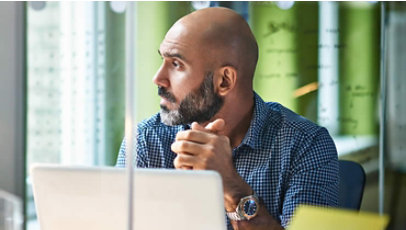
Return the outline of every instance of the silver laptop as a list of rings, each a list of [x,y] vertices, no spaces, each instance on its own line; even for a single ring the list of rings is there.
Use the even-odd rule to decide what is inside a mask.
[[[125,169],[120,169],[109,167],[68,167],[44,165],[36,165],[31,168],[31,175],[33,183],[34,199],[41,230],[127,230],[128,209],[127,200],[128,178]],[[134,230],[160,230],[164,229],[183,230],[226,230],[224,210],[223,192],[221,178],[218,173],[211,171],[197,171],[154,169],[136,169],[134,176],[134,205],[133,222]]]

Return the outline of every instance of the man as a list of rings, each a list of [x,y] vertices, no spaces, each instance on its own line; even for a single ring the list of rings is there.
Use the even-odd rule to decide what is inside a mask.
[[[287,226],[296,206],[301,203],[333,206],[337,205],[338,175],[337,155],[334,143],[326,130],[295,114],[277,103],[266,103],[253,92],[252,81],[258,57],[258,49],[256,41],[248,25],[243,18],[233,11],[225,8],[209,8],[193,12],[177,21],[169,30],[159,48],[163,62],[153,80],[158,87],[158,93],[162,99],[160,103],[161,112],[142,122],[138,127],[137,148],[138,154],[137,165],[140,167],[217,170],[223,178],[225,208],[230,221],[228,227],[236,229],[280,229]],[[125,166],[125,144],[124,141],[119,154],[117,166]]]

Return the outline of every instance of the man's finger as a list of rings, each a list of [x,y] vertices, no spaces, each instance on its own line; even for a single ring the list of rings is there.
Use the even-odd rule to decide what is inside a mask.
[[[194,163],[195,165],[196,158],[190,155],[182,153],[178,153],[177,157],[175,158],[173,164],[174,162],[174,167],[178,169],[193,169]]]
[[[216,119],[216,120],[212,122],[207,125],[206,125],[205,129],[210,130],[212,132],[217,133],[223,130],[225,126],[225,122],[224,120],[220,118],[221,119]]]
[[[206,131],[207,131],[205,128],[196,122],[193,122],[191,125],[191,129],[193,130]]]
[[[177,133],[175,140],[176,141],[182,141],[180,140],[190,141],[202,144],[207,142],[210,141],[210,136],[213,135],[206,130],[202,131],[198,130],[184,130],[186,131],[181,131]]]
[[[175,141],[171,146],[171,150],[176,153],[185,153],[189,155],[194,155],[198,154],[203,151],[203,145],[200,144],[195,142],[183,140],[179,140],[181,141]]]
[[[204,127],[197,123],[198,122],[193,122],[191,126],[191,129],[194,130],[205,131],[205,132],[209,131],[216,134],[224,129],[225,125],[225,121],[224,120],[220,118],[221,119],[217,119],[212,122],[208,124]]]

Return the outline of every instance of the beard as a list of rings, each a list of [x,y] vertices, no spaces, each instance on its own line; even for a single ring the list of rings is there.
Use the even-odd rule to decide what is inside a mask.
[[[189,124],[193,122],[203,123],[208,121],[220,110],[225,100],[214,91],[213,76],[213,72],[208,72],[199,88],[189,93],[181,102],[178,109],[170,110],[165,106],[161,104],[161,112],[160,110],[161,121],[165,124],[170,126],[179,125],[184,125]],[[164,98],[173,103],[176,102],[175,97],[164,88],[158,86],[158,95]]]

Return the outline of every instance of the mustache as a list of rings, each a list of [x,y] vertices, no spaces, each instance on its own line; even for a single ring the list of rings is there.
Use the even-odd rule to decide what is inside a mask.
[[[173,103],[176,102],[176,97],[175,99],[174,95],[167,91],[167,89],[162,87],[158,87],[158,95],[164,98]]]

